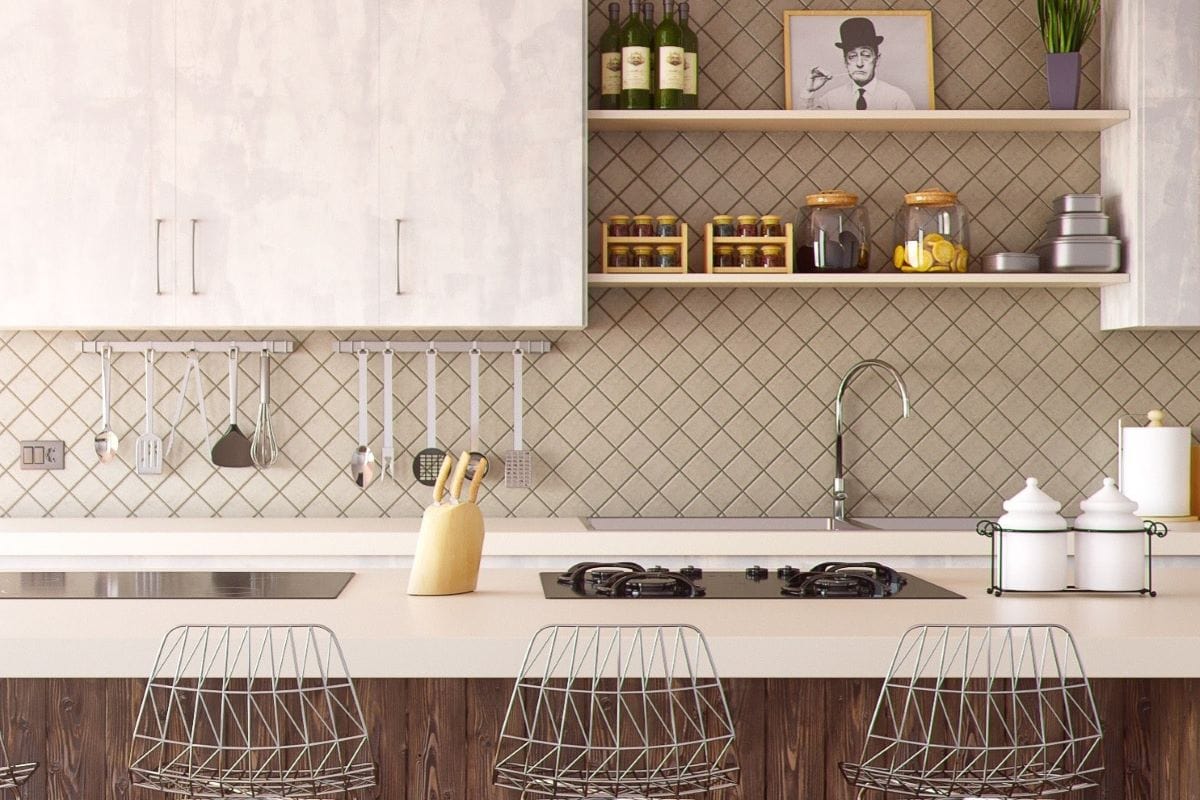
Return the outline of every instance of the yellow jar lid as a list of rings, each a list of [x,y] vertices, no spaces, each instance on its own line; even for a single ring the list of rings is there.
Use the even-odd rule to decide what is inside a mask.
[[[763,246],[761,250],[764,256],[774,255],[778,256],[783,254],[783,248],[778,246]]]
[[[620,254],[627,255],[631,249],[627,246],[617,246],[613,245],[615,246],[611,246],[611,254]]]
[[[716,253],[724,255],[732,255],[734,251],[733,246],[727,245],[721,245],[716,247]]]
[[[713,220],[714,224],[732,224],[734,220],[732,215],[714,215]]]
[[[845,207],[857,205],[858,201],[857,195],[841,190],[824,190],[817,193],[806,196],[806,205],[812,207]]]
[[[736,247],[740,255],[752,255],[756,253],[758,248],[753,245],[745,245]]]
[[[781,217],[777,215],[765,215],[761,217],[761,223],[764,225],[777,225],[781,223]]]
[[[660,255],[674,254],[678,253],[678,247],[674,246],[668,246],[664,245],[662,246],[658,246],[655,248],[657,253]]]
[[[934,188],[911,193],[905,195],[905,201],[906,205],[927,206],[943,206],[956,204],[958,199],[956,193]]]
[[[648,215],[635,215],[632,219],[635,224],[640,223],[649,223],[653,221],[652,216]]]
[[[651,246],[635,246],[632,251],[637,255],[652,255],[654,248]]]
[[[739,225],[746,224],[758,224],[758,217],[753,215],[740,215],[736,218]]]
[[[657,223],[673,224],[677,222],[679,218],[675,215],[660,215],[655,218]]]
[[[613,224],[628,224],[630,220],[630,215],[613,215],[609,217],[609,222]]]

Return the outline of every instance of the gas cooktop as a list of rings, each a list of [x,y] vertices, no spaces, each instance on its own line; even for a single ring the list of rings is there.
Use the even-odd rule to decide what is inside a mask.
[[[806,570],[785,566],[772,570],[757,565],[738,571],[708,570],[687,566],[675,571],[660,566],[644,567],[636,562],[581,562],[562,573],[546,572],[540,574],[546,599],[837,599],[963,599],[962,595],[876,562],[825,562]]]

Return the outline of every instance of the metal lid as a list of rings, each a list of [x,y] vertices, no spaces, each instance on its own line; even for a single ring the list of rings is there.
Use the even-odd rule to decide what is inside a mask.
[[[678,216],[669,214],[667,215],[658,215],[655,222],[662,223],[672,224],[678,221]]]
[[[713,222],[716,224],[731,224],[733,221],[733,215],[715,215],[713,218]]]
[[[652,255],[654,250],[653,246],[645,245],[639,245],[633,247],[634,253],[638,255]]]
[[[762,247],[761,251],[763,255],[782,255],[784,249],[780,246],[768,245]]]
[[[636,223],[647,222],[653,222],[653,217],[649,215],[635,215],[632,220]]]
[[[845,207],[857,205],[858,201],[857,195],[841,190],[823,190],[817,193],[806,196],[806,205],[812,207]]]
[[[739,224],[757,224],[759,220],[758,216],[752,215],[740,215],[736,218]]]
[[[929,206],[956,205],[958,200],[956,193],[935,188],[931,188],[904,195],[906,205]]]
[[[764,224],[779,224],[782,218],[778,215],[762,215],[760,221]]]
[[[678,247],[671,245],[660,245],[655,248],[658,254],[673,254],[678,252]]]
[[[631,219],[629,215],[612,215],[609,219],[609,223],[620,224],[625,223],[627,224]]]

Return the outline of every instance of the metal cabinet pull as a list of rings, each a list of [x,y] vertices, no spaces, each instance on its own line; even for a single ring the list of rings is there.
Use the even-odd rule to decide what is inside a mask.
[[[396,278],[396,286],[395,295],[402,295],[401,284],[401,256],[400,252],[401,244],[401,230],[402,218],[396,218],[396,247],[395,256]]]
[[[155,218],[155,261],[156,283],[156,295],[160,296],[163,294],[161,286],[161,229],[164,219],[160,218]]]
[[[199,295],[196,283],[196,236],[198,220],[194,218],[190,220],[192,229],[191,242],[191,295]]]

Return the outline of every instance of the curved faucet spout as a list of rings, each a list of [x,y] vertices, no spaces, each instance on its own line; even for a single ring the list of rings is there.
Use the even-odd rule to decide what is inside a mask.
[[[835,400],[835,422],[836,428],[835,451],[835,474],[832,494],[834,502],[833,519],[835,524],[846,522],[845,509],[847,496],[845,490],[843,448],[843,440],[845,428],[843,399],[848,386],[857,375],[868,369],[874,368],[890,373],[899,391],[902,402],[902,418],[907,418],[910,414],[910,404],[906,385],[897,369],[887,362],[877,359],[867,359],[857,363],[848,370],[840,383]]]

